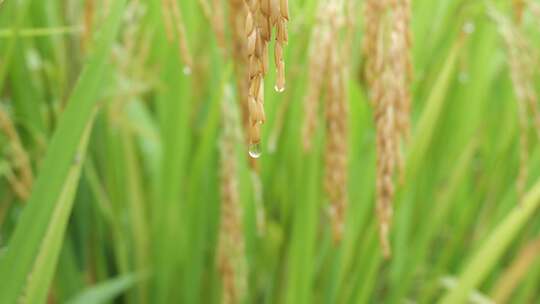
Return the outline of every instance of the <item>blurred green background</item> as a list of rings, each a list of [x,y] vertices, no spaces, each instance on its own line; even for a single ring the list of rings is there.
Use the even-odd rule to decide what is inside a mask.
[[[194,66],[187,74],[176,37],[168,42],[161,0],[5,0],[0,3],[0,303],[220,303],[222,298],[222,278],[215,262],[220,223],[220,143],[224,102],[231,112],[239,112],[234,66],[224,50],[231,49],[231,28],[224,22],[225,44],[221,47],[199,0],[178,1]],[[379,249],[375,211],[375,126],[361,71],[364,60],[361,50],[363,1],[349,0],[354,27],[348,79],[349,126],[348,207],[344,239],[337,245],[333,244],[324,189],[324,124],[319,124],[313,151],[304,154],[302,146],[303,106],[306,90],[312,28],[317,21],[318,0],[290,0],[289,42],[286,48],[287,89],[283,94],[274,92],[275,71],[272,67],[266,80],[266,122],[263,127],[262,156],[256,161],[258,170],[252,170],[244,141],[237,139],[230,159],[235,161],[245,243],[247,294],[242,303],[540,303],[539,145],[533,120],[527,121],[528,173],[522,201],[516,187],[520,162],[520,129],[518,119],[518,100],[509,62],[524,55],[519,36],[534,59],[540,54],[540,1],[526,1],[521,25],[517,25],[512,1],[412,0],[413,59],[414,63],[412,137],[406,149],[407,163],[404,178],[398,183],[391,239],[393,258],[384,260]],[[210,13],[223,12],[226,21],[229,15],[227,0],[211,0]],[[538,60],[531,60],[531,84],[535,93],[540,89]],[[94,17],[87,15],[91,3]]]

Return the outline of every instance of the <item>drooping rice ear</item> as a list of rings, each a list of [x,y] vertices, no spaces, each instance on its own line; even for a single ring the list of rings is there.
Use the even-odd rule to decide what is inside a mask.
[[[96,11],[95,10],[95,0],[85,0],[84,5],[84,27],[82,39],[82,46],[83,50],[87,51],[91,42],[93,33],[93,28],[95,20]]]
[[[284,90],[285,88],[285,65],[283,57],[283,47],[281,43],[277,42],[276,41],[274,56],[276,66],[277,74],[276,84],[275,87],[276,91],[280,92]]]
[[[307,91],[304,100],[304,123],[302,132],[303,136],[303,148],[306,153],[311,150],[313,135],[317,127],[319,118],[318,115],[320,98],[323,90],[323,83],[326,79],[327,72],[328,54],[332,47],[330,28],[324,17],[327,16],[322,5],[319,11],[319,16],[318,21],[314,26],[310,41],[309,60]]]
[[[520,162],[516,182],[518,197],[518,202],[522,199],[526,190],[526,185],[528,177],[528,163],[530,146],[528,141],[529,123],[529,119],[533,120],[537,138],[540,142],[540,111],[538,107],[538,99],[534,83],[534,77],[535,73],[534,68],[537,59],[532,55],[533,51],[525,36],[521,27],[521,21],[517,18],[513,21],[508,19],[494,8],[490,8],[488,12],[498,25],[499,31],[505,43],[508,59],[510,75],[516,98],[517,106],[519,128],[520,132],[519,139],[519,156]],[[515,1],[515,5],[520,4],[519,1]]]
[[[365,24],[365,34],[363,44],[363,50],[365,58],[365,74],[369,89],[370,101],[374,108],[377,142],[377,150],[376,211],[379,222],[379,231],[381,247],[385,257],[389,258],[391,254],[389,238],[393,212],[392,207],[395,189],[394,180],[397,170],[404,166],[401,148],[409,134],[410,100],[410,83],[412,75],[412,64],[410,60],[411,39],[410,32],[410,0],[385,1],[367,0],[365,4],[364,16]],[[392,37],[391,41],[383,37]]]
[[[348,102],[346,91],[345,75],[347,71],[347,61],[341,56],[344,44],[340,37],[344,24],[338,21],[343,17],[344,11],[343,2],[325,1],[319,7],[318,18],[312,33],[310,50],[309,77],[307,92],[305,100],[305,114],[303,131],[304,139],[304,149],[307,153],[311,148],[311,140],[319,118],[317,114],[321,97],[324,102],[324,121],[326,129],[325,154],[324,160],[325,164],[324,187],[326,196],[329,202],[328,208],[333,240],[336,245],[341,241],[344,232],[348,201],[348,119],[349,115]]]
[[[286,11],[287,18],[283,17],[282,7],[287,5],[287,1],[283,2],[279,0],[243,0],[248,10],[245,23],[247,44],[247,54],[249,65],[249,93],[248,100],[249,122],[247,134],[249,143],[260,143],[260,134],[256,133],[261,129],[258,125],[264,123],[265,119],[264,114],[264,94],[260,93],[264,85],[264,78],[268,71],[268,50],[273,27],[276,27],[276,40],[274,57],[277,74],[275,89],[280,92],[284,90],[285,86],[285,64],[283,58],[283,47],[287,41],[287,32],[285,24],[288,19],[288,7]],[[255,121],[257,126],[252,125]]]
[[[276,24],[281,18],[280,0],[269,0],[270,4],[270,9],[269,13],[270,19],[272,24]]]
[[[185,67],[184,71],[191,71],[193,68],[193,60],[188,44],[186,31],[183,16],[179,5],[177,0],[165,0],[170,2],[169,3],[172,14],[172,20],[175,26],[176,35],[178,42],[180,53],[181,60],[182,60]]]
[[[339,54],[338,48],[334,47],[330,58],[329,79],[327,82],[326,113],[327,137],[325,161],[326,165],[325,182],[326,190],[330,203],[330,217],[332,225],[333,237],[335,244],[339,243],[343,236],[345,224],[348,201],[348,133],[348,120],[349,114],[345,89],[344,79],[342,76],[345,68],[338,58]]]
[[[280,0],[280,12],[282,17],[288,21],[289,19],[289,15],[288,0]]]
[[[271,15],[271,2],[274,0],[260,0],[260,9],[263,16],[267,16]]]
[[[268,70],[268,64],[269,66],[268,60],[269,62],[268,56],[268,52],[264,52],[263,51],[261,60],[262,70],[262,74],[265,75],[267,74]]]
[[[242,303],[246,295],[247,275],[247,269],[242,220],[242,205],[240,202],[240,198],[238,186],[238,169],[235,150],[239,139],[237,135],[238,123],[235,104],[232,100],[232,90],[226,86],[225,96],[222,106],[223,119],[221,140],[220,145],[220,162],[221,172],[220,176],[221,192],[221,206],[220,223],[217,258],[216,257],[223,287],[222,296],[222,303],[231,304]]]
[[[517,23],[520,24],[522,21],[523,17],[523,13],[525,9],[526,3],[526,1],[524,0],[512,0],[513,11],[514,13],[514,17]]]
[[[8,182],[14,193],[24,202],[28,199],[34,180],[30,159],[27,152],[23,146],[13,120],[4,108],[0,107],[0,133],[3,133],[7,139],[12,154],[13,162],[17,165],[12,170],[8,168],[6,175]]]

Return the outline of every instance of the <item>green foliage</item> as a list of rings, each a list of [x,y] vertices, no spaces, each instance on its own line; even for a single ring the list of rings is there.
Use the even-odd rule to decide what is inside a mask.
[[[19,172],[9,139],[0,128],[0,303],[221,303],[222,283],[216,260],[220,212],[220,163],[221,111],[225,87],[235,88],[237,78],[229,52],[221,47],[199,1],[178,1],[186,27],[188,46],[196,62],[193,72],[185,74],[177,37],[167,38],[161,0],[96,0],[93,30],[87,44],[81,42],[86,38],[84,1],[0,0],[0,106],[15,126],[36,177],[27,202],[16,195],[9,182],[10,174]],[[519,204],[516,185],[519,163],[519,133],[515,92],[511,82],[507,53],[496,21],[489,17],[486,1],[417,0],[413,2],[414,65],[412,135],[407,150],[405,177],[398,184],[392,232],[392,259],[384,260],[379,249],[375,211],[375,133],[372,111],[361,76],[362,1],[355,1],[352,57],[349,61],[349,206],[344,237],[340,245],[333,244],[324,189],[324,125],[319,123],[311,153],[302,150],[303,101],[308,80],[309,48],[318,0],[290,1],[289,43],[286,48],[287,90],[282,94],[272,90],[276,72],[271,67],[265,82],[265,108],[267,120],[263,127],[262,155],[258,160],[258,174],[251,169],[246,146],[240,143],[231,159],[238,161],[238,184],[249,273],[247,303],[435,303],[466,303],[489,299],[528,244],[539,239],[540,153],[534,131],[527,135],[531,143],[526,196]],[[509,303],[535,303],[540,301],[540,259],[525,261],[527,269],[510,294]],[[522,29],[537,56],[540,52],[540,31],[532,10],[525,11]],[[487,1],[507,18],[513,18],[512,6],[502,1]],[[231,26],[225,25],[227,50],[232,42]],[[227,6],[227,1],[209,1]],[[535,74],[536,92],[540,86]]]

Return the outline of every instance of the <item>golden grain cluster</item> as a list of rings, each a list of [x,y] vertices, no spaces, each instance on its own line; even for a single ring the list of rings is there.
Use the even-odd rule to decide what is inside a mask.
[[[402,145],[409,133],[410,94],[409,90],[412,71],[410,56],[411,39],[410,30],[410,0],[367,0],[365,4],[364,16],[365,26],[365,32],[363,50],[366,61],[365,75],[369,88],[369,96],[374,108],[376,129],[377,163],[377,197],[376,210],[380,225],[380,236],[383,252],[386,257],[390,256],[389,232],[391,224],[393,210],[392,205],[395,193],[394,178],[398,169],[403,168]]]
[[[22,144],[21,140],[13,122],[5,108],[0,107],[0,133],[4,134],[8,141],[8,150],[15,168],[8,168],[6,174],[7,180],[14,193],[24,202],[29,197],[33,182],[33,175],[30,160],[27,153]]]
[[[335,243],[342,239],[344,228],[348,197],[347,190],[348,176],[347,172],[348,158],[348,120],[349,114],[346,90],[346,54],[347,50],[340,38],[341,32],[345,25],[344,1],[337,0],[335,1],[323,1],[319,8],[318,21],[313,30],[311,41],[310,60],[309,65],[307,94],[304,100],[304,109],[305,113],[303,130],[304,150],[307,152],[311,150],[313,136],[317,125],[320,99],[324,99],[324,120],[326,129],[325,168],[324,188],[330,203],[329,211]]]
[[[275,65],[277,70],[276,91],[281,92],[285,89],[285,70],[283,53],[283,49],[288,40],[287,23],[289,17],[288,4],[288,0],[244,0],[248,10],[245,23],[245,31],[247,39],[247,51],[249,70],[248,101],[249,123],[247,132],[250,145],[258,145],[261,140],[260,127],[265,122],[264,101],[264,78],[268,70],[268,48],[272,35],[272,29],[275,29],[275,39],[274,52]],[[250,155],[257,157],[257,151]]]
[[[409,135],[410,94],[409,90],[412,74],[410,55],[411,42],[410,27],[410,0],[367,0],[365,4],[363,54],[366,60],[365,71],[370,99],[374,108],[377,140],[377,196],[376,209],[380,224],[380,238],[384,254],[390,256],[388,236],[392,217],[392,203],[395,191],[394,181],[396,173],[403,170],[402,145]],[[305,98],[305,121],[303,129],[304,149],[309,152],[317,125],[320,99],[324,96],[326,136],[325,167],[325,189],[330,202],[330,213],[335,239],[339,240],[342,234],[347,203],[348,113],[346,90],[347,52],[351,41],[342,42],[341,31],[346,23],[344,0],[329,0],[321,2],[318,20],[312,33],[307,94]],[[275,88],[279,93],[285,89],[285,73],[283,49],[288,40],[287,25],[289,14],[287,0],[228,0],[228,20],[230,43],[227,53],[233,60],[237,76],[237,85],[245,130],[251,157],[258,157],[261,138],[261,126],[266,120],[264,108],[264,79],[268,71],[268,46],[275,32],[274,59],[277,72]],[[188,49],[182,16],[177,2],[173,0],[163,0],[165,23],[169,38],[177,37],[182,58],[186,67],[191,69],[193,61]],[[219,3],[214,3],[212,12],[207,2],[200,0],[202,8],[212,25],[219,44],[224,46],[223,9]]]
[[[193,59],[190,51],[188,45],[185,26],[183,19],[182,12],[180,7],[177,1],[173,0],[163,0],[162,5],[164,20],[167,36],[171,43],[176,37],[180,53],[180,58],[182,59],[184,66],[184,73],[190,74],[193,68]]]
[[[529,142],[528,136],[530,120],[533,120],[537,136],[540,140],[540,111],[538,107],[538,98],[535,90],[534,79],[535,72],[534,68],[539,61],[523,33],[521,22],[525,7],[525,1],[514,1],[514,9],[515,21],[509,20],[495,10],[491,8],[490,13],[493,19],[497,22],[500,33],[504,41],[508,55],[508,60],[511,78],[517,100],[517,107],[519,127],[520,131],[519,138],[519,154],[520,162],[518,175],[516,184],[519,198],[523,198],[525,191],[528,176]]]
[[[227,87],[225,93],[225,97],[222,106],[223,121],[222,125],[223,131],[221,139],[220,148],[221,180],[221,216],[219,234],[219,243],[217,257],[217,262],[222,280],[223,288],[222,303],[241,303],[244,297],[246,291],[247,267],[245,257],[242,218],[242,210],[239,197],[237,165],[235,149],[240,140],[238,125],[236,117],[235,105],[232,97],[231,88]]]
[[[182,168],[199,168],[197,160],[207,162],[215,159],[210,157],[219,157],[215,164],[220,169],[215,181],[212,180],[212,187],[215,183],[219,184],[219,230],[215,256],[211,256],[215,263],[209,272],[213,281],[213,275],[218,275],[221,283],[221,302],[226,304],[246,303],[248,299],[259,297],[261,282],[248,282],[248,277],[260,275],[255,267],[253,270],[248,269],[245,233],[249,233],[247,240],[250,250],[261,250],[252,262],[259,263],[259,258],[268,256],[279,250],[279,259],[283,259],[286,263],[297,263],[296,255],[304,257],[308,251],[297,250],[286,241],[294,242],[298,238],[311,239],[310,242],[319,241],[318,228],[309,227],[307,224],[313,224],[314,227],[320,219],[313,220],[310,217],[305,227],[310,228],[295,233],[296,226],[302,226],[304,223],[297,221],[295,212],[304,212],[305,201],[319,194],[318,189],[305,188],[314,192],[306,192],[296,196],[295,191],[300,189],[282,189],[290,185],[277,183],[266,196],[263,195],[263,181],[274,182],[274,179],[282,178],[286,183],[292,181],[291,185],[304,181],[301,173],[314,172],[320,169],[317,165],[311,166],[313,161],[318,161],[320,157],[324,164],[322,166],[325,172],[320,182],[324,189],[324,197],[328,204],[326,209],[330,227],[323,227],[332,233],[332,239],[338,246],[344,237],[349,202],[349,183],[354,187],[356,182],[349,180],[350,139],[362,132],[351,132],[351,115],[349,105],[357,100],[348,100],[349,70],[354,66],[351,57],[361,58],[361,72],[365,81],[365,90],[373,112],[374,132],[376,137],[373,147],[376,150],[375,206],[379,243],[384,258],[391,258],[392,250],[390,240],[393,225],[394,202],[405,170],[405,151],[411,134],[411,84],[413,79],[413,66],[411,60],[412,36],[411,36],[411,0],[365,0],[365,1],[355,1],[355,0],[317,0],[318,6],[315,20],[302,20],[298,24],[299,29],[311,29],[306,71],[297,63],[299,74],[307,72],[307,80],[304,95],[289,94],[290,103],[301,102],[303,112],[299,115],[295,106],[292,112],[287,103],[277,110],[275,142],[281,140],[282,130],[295,130],[296,125],[292,126],[282,122],[288,118],[292,119],[303,115],[300,149],[303,148],[302,155],[309,158],[309,164],[304,167],[303,164],[293,170],[281,170],[272,177],[260,176],[256,158],[260,157],[261,129],[266,120],[264,102],[265,102],[265,79],[269,74],[270,62],[273,59],[273,68],[276,68],[276,83],[272,85],[277,92],[283,92],[286,88],[284,50],[288,40],[288,29],[289,16],[288,0],[197,0],[205,19],[216,39],[219,55],[216,56],[212,53],[208,56],[202,52],[199,54],[194,50],[208,47],[207,40],[202,43],[196,40],[199,32],[190,30],[193,25],[184,21],[186,11],[182,12],[182,8],[192,8],[191,6],[183,6],[185,3],[182,0],[161,0],[162,20],[157,20],[164,23],[163,42],[177,53],[184,75],[181,79],[196,89],[186,86],[183,82],[181,87],[188,87],[188,90],[194,90],[185,94],[201,104],[216,96],[198,88],[207,88],[215,84],[213,81],[222,81],[223,95],[220,103],[220,115],[218,109],[206,104],[194,110],[189,107],[184,108],[185,120],[180,120],[187,123],[178,126],[190,126],[194,121],[197,128],[208,121],[208,125],[215,128],[204,134],[203,143],[191,139],[185,141],[194,144],[195,149],[183,146],[184,141],[173,142],[168,148],[169,117],[157,117],[158,129],[163,126],[168,132],[154,136],[153,123],[148,123],[151,126],[131,129],[131,117],[125,123],[118,118],[121,108],[127,104],[129,97],[114,95],[115,101],[105,110],[106,123],[123,123],[130,128],[122,134],[122,149],[126,149],[125,154],[128,158],[126,173],[118,177],[138,175],[138,162],[141,163],[145,173],[147,162],[145,150],[137,154],[132,141],[140,134],[141,140],[151,136],[158,144],[156,146],[165,151],[163,158],[165,164],[168,164],[168,154],[183,156],[194,150],[204,150],[207,147],[207,139],[219,136],[218,151],[209,150],[206,158],[196,158],[195,165],[187,164],[192,158],[172,159],[172,164],[181,165]],[[532,16],[540,21],[540,4],[531,0],[512,0],[505,5],[512,7],[513,19],[501,13],[488,1],[485,3],[488,13],[495,22],[504,43],[509,73],[516,101],[517,123],[519,124],[519,167],[517,169],[517,192],[521,201],[526,193],[527,182],[533,179],[529,177],[530,164],[531,138],[540,142],[540,109],[538,105],[537,80],[540,56],[527,38],[525,23],[533,23],[529,18]],[[122,29],[113,49],[110,63],[115,64],[115,75],[121,84],[146,82],[144,67],[149,62],[154,64],[151,57],[153,53],[151,42],[153,30],[144,31],[143,12],[147,7],[142,0],[130,0],[130,4],[116,9],[119,17],[123,13]],[[1,152],[5,153],[6,164],[0,164],[1,173],[6,177],[6,185],[14,193],[8,195],[15,197],[23,202],[29,199],[34,182],[33,169],[37,170],[40,166],[40,160],[32,162],[34,150],[25,147],[28,141],[34,140],[31,133],[28,139],[26,133],[18,133],[19,123],[24,128],[23,121],[18,122],[18,110],[0,105],[0,135],[5,147]],[[422,181],[430,179],[428,186],[438,187],[414,195],[419,197],[436,193],[440,184],[445,200],[439,200],[449,206],[452,200],[468,193],[470,186],[467,179],[475,179],[473,186],[478,183],[476,177],[477,171],[470,175],[464,169],[472,160],[474,150],[471,148],[470,153],[465,153],[456,172],[445,172],[427,175],[417,169],[418,164],[411,165],[418,173]],[[146,221],[152,219],[144,217],[146,207],[144,200],[152,196],[152,192],[146,197],[136,178],[127,183],[130,189],[133,188],[142,192],[135,191],[126,197],[132,200],[133,209],[138,208],[143,212],[133,211],[134,230],[133,241],[135,247],[147,250],[136,250],[134,254],[135,269],[146,269],[151,265],[150,249],[155,250],[149,246],[154,244],[145,231],[147,230]],[[501,302],[508,301],[540,251],[540,239],[534,240],[520,252],[495,286],[493,298]],[[84,10],[82,13],[81,47],[83,55],[92,48],[95,31],[103,20],[102,12],[108,10],[109,0],[83,0],[81,6]],[[96,156],[96,160],[88,157],[90,172],[87,180],[98,201],[105,201],[106,206],[117,199],[112,195],[109,199],[108,191],[116,182],[114,175],[109,185],[107,179],[101,184],[99,171],[108,164]],[[446,88],[438,90],[438,85],[435,88],[422,88],[421,93],[439,95],[441,103],[436,111],[446,110],[446,105],[442,103],[447,88],[452,88],[454,71],[450,68],[445,72],[443,71],[441,80],[438,79],[434,83],[442,83],[441,87]],[[418,233],[423,237],[423,248],[417,251],[418,254],[426,253],[432,245],[430,242],[440,237],[436,229],[443,226],[437,226],[436,220],[454,212],[448,207],[425,226],[435,232],[430,234]],[[171,190],[173,186],[149,189],[158,193],[162,190],[166,193],[163,196],[165,204],[185,203],[184,198],[177,202],[168,197],[179,197],[179,193],[197,191],[206,184],[199,185],[197,178],[185,191],[183,188]],[[282,210],[280,205],[267,218],[264,212],[264,198],[270,198],[268,206],[273,209],[274,198],[278,204],[289,204],[289,200],[302,203],[300,208],[290,209],[288,205]],[[250,226],[244,227],[244,205],[250,204],[249,214],[256,214],[257,238],[252,238]],[[161,104],[174,104],[178,100],[152,93],[152,99],[158,100],[157,112],[169,110]],[[458,278],[454,291],[465,288],[464,299],[473,286],[461,286],[461,283],[475,280],[468,280],[469,268],[465,269],[463,277]],[[169,235],[169,230],[186,228],[188,231],[191,227],[182,225],[172,226],[169,224],[178,222],[173,218],[162,226],[168,228],[163,230],[164,233],[155,235]],[[356,33],[356,27],[353,24],[357,13],[363,13],[363,27],[361,33]],[[169,77],[155,77],[156,75],[150,75],[148,78],[158,78],[160,88],[178,85],[172,82],[179,80],[171,78],[171,83],[162,80]],[[473,258],[469,269],[484,269],[484,272],[494,265],[494,260],[486,268]],[[438,67],[432,70],[430,66],[435,62],[430,60],[419,65],[427,70],[425,75],[438,72]],[[187,273],[199,274],[201,282],[197,283],[205,288],[206,269],[204,275],[201,275],[201,266],[197,265],[197,269]],[[362,38],[358,54],[352,54],[355,35]],[[206,256],[200,255],[200,250],[203,250],[204,254],[215,254],[207,252],[206,244],[192,254],[198,254],[201,262],[207,262]],[[180,259],[175,257],[172,266],[184,270],[184,256]],[[431,137],[423,142],[424,147],[418,149],[427,154],[434,148],[429,146]],[[63,199],[61,189],[58,187],[50,198],[50,206],[53,206],[55,195]],[[45,35],[44,34],[19,35],[19,29],[14,30],[14,39]],[[51,172],[68,181],[72,174],[67,173],[67,161],[62,175]],[[241,147],[247,144],[251,158],[239,153]],[[371,291],[376,298],[384,297],[376,293],[379,291],[367,289],[361,293],[367,297]],[[161,213],[151,214],[159,220],[156,231],[161,233]],[[499,237],[504,231],[505,222],[492,234]],[[8,103],[18,96],[9,92],[10,87],[5,95]],[[247,173],[251,174],[251,186],[240,185],[240,182],[246,182]],[[450,57],[445,65],[454,68],[456,57]],[[190,130],[181,136],[195,137],[201,134]],[[433,113],[429,107],[438,101],[428,101],[428,108],[426,117]],[[62,129],[52,137],[51,146],[59,144],[54,142],[54,136],[61,138]],[[371,284],[376,287],[389,283],[375,280]],[[420,258],[415,265],[407,265],[412,270],[424,265],[420,264]],[[90,81],[88,89],[80,91],[85,93],[98,84]],[[362,3],[364,10],[354,11],[356,3]],[[312,275],[304,282],[318,281],[319,277]],[[277,295],[275,299],[287,298],[296,299],[296,296]],[[212,69],[215,61],[228,66]],[[348,280],[348,273],[339,273],[340,280]],[[51,289],[50,295],[47,295],[54,302],[56,289]],[[211,81],[207,81],[206,75],[218,71]],[[103,43],[103,52],[111,47],[104,47],[112,42],[113,35],[109,39],[111,42]],[[268,219],[268,226],[272,234],[265,235],[266,230],[264,228]],[[537,186],[532,186],[531,197],[535,198]],[[197,175],[206,181],[206,170]],[[29,270],[30,275],[28,277],[32,282],[37,276]],[[148,115],[154,115],[154,107],[148,107]],[[282,233],[287,234],[292,229],[291,238],[283,238]],[[481,248],[479,256],[492,252]],[[311,271],[311,265],[305,268],[307,271],[300,272],[300,276]],[[275,153],[276,162],[282,161],[280,153]],[[412,160],[422,159],[425,154],[415,155]],[[301,46],[294,49],[300,51],[296,58],[300,56],[304,50]],[[284,166],[290,165],[293,161],[286,159],[283,161]],[[362,84],[352,87],[352,89],[362,91]],[[527,219],[525,216],[518,219],[523,226]],[[499,246],[498,256],[502,256],[504,246]],[[141,292],[141,298],[149,297],[146,290]],[[465,32],[470,31],[466,28],[474,23],[466,21]],[[244,172],[244,165],[250,164],[249,172]],[[481,174],[488,175],[491,172],[482,168]],[[215,125],[219,119],[222,121],[218,131]],[[68,137],[66,142],[74,145],[76,142]],[[398,290],[398,295],[414,284]],[[20,297],[20,301],[27,302],[26,294]],[[95,63],[106,62],[98,57],[94,60]],[[439,113],[426,119],[439,119]],[[178,178],[184,179],[184,173],[178,171]],[[213,223],[213,217],[200,223]],[[269,246],[259,246],[259,243],[268,241]],[[488,242],[485,248],[498,247]],[[41,33],[48,28],[36,29],[36,33]],[[431,133],[429,136],[435,137],[444,133]],[[195,38],[192,45],[188,41],[188,30],[189,38]],[[293,145],[285,146],[284,150],[297,147]],[[93,78],[97,79],[101,74],[94,72]],[[362,155],[355,155],[360,158],[359,163],[365,160]],[[248,287],[253,287],[257,291],[252,294]],[[371,225],[369,221],[355,226]],[[479,279],[473,282],[476,286],[482,283]],[[462,112],[451,113],[459,118]],[[9,213],[0,211],[0,218]],[[228,83],[236,81],[235,89]],[[509,233],[505,242],[511,244]],[[401,278],[391,280],[402,284]],[[229,68],[234,69],[234,76],[229,73]],[[78,153],[75,162],[81,164]],[[167,284],[164,289],[167,296],[169,292]],[[79,26],[72,32],[79,34]],[[294,163],[301,154],[294,155]],[[456,51],[453,56],[464,56]],[[466,182],[459,184],[458,179],[464,179]],[[306,203],[317,203],[316,198]],[[165,251],[156,246],[156,252]],[[156,265],[159,266],[161,256],[158,257]],[[54,127],[55,121],[46,122]],[[14,83],[19,77],[8,80]],[[253,201],[243,201],[245,196]],[[69,213],[65,212],[65,220],[67,221]],[[282,275],[280,269],[277,278],[280,279]],[[482,192],[478,199],[485,199]],[[445,44],[451,44],[446,36]],[[273,50],[273,58],[270,58],[270,50]],[[214,170],[214,167],[208,166],[205,169]],[[292,191],[284,195],[280,191]],[[463,229],[469,224],[463,221]],[[431,42],[438,47],[439,41]],[[44,112],[41,108],[37,114],[40,115]],[[69,102],[77,104],[76,98]],[[484,182],[490,190],[492,185]],[[270,161],[265,166],[275,165]],[[336,297],[345,297],[336,292]],[[370,251],[366,257],[374,256]],[[290,268],[304,270],[304,267]],[[269,148],[268,150],[274,152],[277,149]],[[428,79],[426,87],[432,83]],[[141,92],[128,92],[133,95]],[[307,248],[301,241],[298,244]],[[199,207],[188,201],[189,205]],[[292,222],[289,213],[293,213]],[[38,262],[44,257],[38,256]],[[356,295],[359,292],[347,292]],[[100,119],[98,127],[102,128]],[[310,205],[309,207],[318,207],[318,205]],[[46,228],[44,219],[42,227]],[[211,243],[205,239],[201,239],[204,242]],[[442,146],[439,149],[446,149],[446,146]],[[436,159],[436,163],[444,159]],[[447,183],[447,175],[451,177]],[[172,177],[174,183],[179,182]],[[355,236],[351,232],[351,240]],[[313,244],[309,244],[313,252]],[[98,134],[109,136],[108,133]],[[247,189],[246,193],[239,190]],[[103,10],[99,4],[104,4]],[[250,223],[251,218],[245,218]],[[158,119],[166,118],[163,122]],[[425,124],[433,127],[434,124]],[[312,180],[308,181],[311,187]],[[163,172],[155,170],[158,174]],[[302,14],[299,19],[307,14]],[[193,72],[191,77],[186,77]],[[191,252],[186,257],[191,257]],[[81,78],[84,81],[84,73]],[[107,211],[106,217],[110,217]],[[161,245],[159,240],[156,244]],[[195,16],[193,19],[199,21]],[[283,140],[285,143],[289,138]]]

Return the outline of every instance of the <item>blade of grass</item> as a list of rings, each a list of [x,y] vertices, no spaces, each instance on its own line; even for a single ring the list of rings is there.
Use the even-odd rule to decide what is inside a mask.
[[[0,261],[0,281],[4,283],[0,284],[0,303],[15,303],[21,294],[27,282],[29,275],[33,273],[36,259],[39,253],[40,246],[45,246],[42,241],[50,225],[57,225],[51,221],[55,208],[67,181],[85,127],[92,118],[92,114],[101,84],[102,74],[107,62],[108,56],[121,21],[125,0],[114,1],[110,15],[103,27],[98,38],[96,47],[81,75],[67,106],[60,120],[58,128],[53,136],[37,180],[27,206],[20,218],[5,254]]]
[[[13,26],[14,34],[8,41],[3,43],[0,46],[0,50],[2,61],[0,64],[0,91],[2,91],[5,83],[6,76],[13,60],[10,60],[15,52],[16,46],[17,45],[20,28],[27,14],[27,9],[31,1],[27,0],[21,1],[10,1],[4,6],[0,8],[0,25],[5,26],[8,24]]]
[[[126,191],[128,194],[129,200],[130,219],[133,224],[132,234],[131,236],[135,250],[134,258],[137,271],[144,271],[149,265],[149,250],[148,221],[146,216],[145,199],[143,192],[144,187],[141,178],[142,176],[135,150],[135,143],[132,135],[127,132],[123,134],[124,148],[124,153],[126,161],[127,177],[128,178]],[[141,283],[138,289],[137,297],[141,303],[146,303],[148,296],[148,287],[146,283]]]
[[[82,137],[77,154],[58,200],[50,221],[53,225],[48,225],[46,233],[43,239],[43,244],[40,248],[35,264],[32,271],[29,276],[27,286],[24,292],[24,302],[29,303],[41,303],[45,302],[50,283],[55,271],[57,262],[74,199],[77,189],[86,148],[92,125],[92,120],[90,120]]]
[[[173,57],[175,49],[171,49],[164,55],[167,59],[163,64],[165,65],[162,77],[166,87],[158,98],[159,109],[161,118],[161,137],[163,145],[160,173],[160,183],[159,196],[152,219],[153,234],[153,251],[156,275],[153,290],[155,295],[154,303],[167,303],[167,299],[173,296],[177,297],[181,293],[176,282],[180,279],[178,270],[180,261],[186,253],[182,250],[182,246],[189,246],[186,241],[189,234],[183,227],[181,215],[186,207],[186,200],[183,194],[187,187],[183,175],[186,170],[190,147],[189,110],[190,104],[187,100],[192,96],[188,89],[192,77],[183,74],[180,70],[181,65],[178,58]]]
[[[93,304],[106,303],[113,300],[117,297],[131,288],[136,284],[139,279],[135,274],[128,274],[112,279],[108,280],[90,288],[82,292],[67,302],[69,304]]]
[[[411,180],[416,174],[421,165],[432,139],[435,127],[444,107],[446,98],[445,97],[451,82],[451,77],[454,72],[458,55],[463,45],[463,39],[458,39],[453,45],[436,82],[426,103],[426,107],[423,111],[415,128],[415,133],[413,141],[411,145],[411,149],[408,156],[406,173],[408,177],[404,180]]]
[[[540,181],[538,181],[527,194],[522,205],[518,205],[514,209],[495,229],[476,253],[472,257],[460,276],[458,284],[455,288],[448,292],[440,302],[444,304],[459,303],[465,302],[471,291],[477,287],[490,272],[507,248],[510,243],[540,205]]]
[[[297,152],[297,157],[304,157],[309,159],[302,161],[298,159],[297,164],[301,164],[298,172],[296,172],[297,183],[304,183],[305,187],[299,191],[296,196],[296,204],[293,217],[292,237],[290,248],[290,261],[288,289],[286,303],[312,303],[315,266],[315,259],[314,258],[316,246],[318,214],[319,207],[318,198],[320,186],[318,184],[320,168],[319,155],[320,151],[315,151],[314,155],[311,155],[306,157]]]

